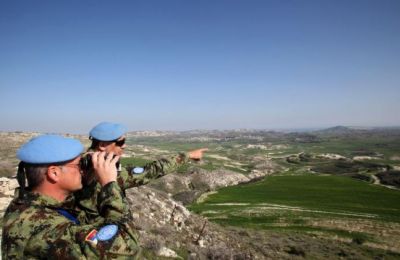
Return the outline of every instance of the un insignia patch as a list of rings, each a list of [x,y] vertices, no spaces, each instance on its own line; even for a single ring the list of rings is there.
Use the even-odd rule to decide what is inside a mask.
[[[109,240],[115,236],[117,234],[118,230],[118,226],[113,224],[111,225],[107,225],[101,228],[97,233],[96,238],[100,241],[105,241]]]
[[[135,167],[134,169],[133,167],[132,173],[135,174],[140,174],[144,172],[144,168],[140,167]]]

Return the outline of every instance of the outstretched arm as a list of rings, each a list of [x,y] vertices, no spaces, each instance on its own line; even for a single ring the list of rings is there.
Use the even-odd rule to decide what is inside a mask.
[[[182,153],[176,156],[172,157],[168,159],[160,159],[147,164],[142,168],[138,167],[137,170],[143,172],[139,174],[132,174],[134,167],[127,167],[126,171],[122,171],[118,177],[118,183],[123,190],[130,188],[139,186],[147,184],[150,180],[155,179],[176,171],[178,167],[186,163],[190,160],[194,160],[198,161],[203,157],[203,153],[209,149],[207,148],[203,148],[190,151],[186,154]]]

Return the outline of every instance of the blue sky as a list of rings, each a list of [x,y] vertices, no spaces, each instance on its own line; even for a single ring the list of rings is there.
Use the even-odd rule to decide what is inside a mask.
[[[100,121],[122,122],[131,130],[170,130],[251,128],[264,129],[326,127],[338,125],[365,126],[392,126],[400,124],[400,1],[336,0],[300,1],[296,0],[258,1],[249,0],[171,1],[0,1],[0,131],[28,131],[86,133]]]

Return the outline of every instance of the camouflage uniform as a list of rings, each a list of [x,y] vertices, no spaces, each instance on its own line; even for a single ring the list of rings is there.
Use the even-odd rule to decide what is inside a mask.
[[[188,157],[184,154],[180,154],[169,159],[162,159],[146,164],[143,168],[143,173],[139,174],[135,174],[131,173],[134,167],[127,167],[125,168],[121,167],[119,168],[117,181],[125,197],[125,190],[129,188],[135,187],[147,184],[152,180],[173,172],[177,170],[178,167],[188,161]],[[83,189],[75,193],[75,195],[78,206],[86,212],[86,221],[89,222],[96,221],[99,216],[99,210],[97,207],[99,200],[99,194],[102,186],[96,181],[93,181],[89,184],[84,185]]]
[[[28,191],[23,198],[16,197],[10,204],[5,213],[3,228],[2,253],[3,259],[98,259],[112,258],[141,259],[141,250],[137,243],[137,239],[129,223],[128,209],[119,186],[116,182],[111,182],[102,188],[99,193],[99,211],[102,217],[98,217],[96,222],[88,223],[85,212],[77,209],[73,206],[75,202],[71,195],[65,202],[59,202],[53,198]],[[105,237],[95,236],[96,232],[101,233],[103,227],[110,227],[110,224],[118,226],[117,233]],[[78,217],[74,220],[81,221],[77,225],[72,219],[59,212],[60,208]]]

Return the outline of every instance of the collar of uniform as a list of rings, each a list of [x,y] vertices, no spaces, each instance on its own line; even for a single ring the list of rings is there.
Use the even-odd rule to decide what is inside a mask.
[[[34,193],[30,193],[30,196],[32,196],[33,200],[31,201],[32,205],[43,206],[50,206],[59,207],[62,203],[51,197],[45,195]]]
[[[68,196],[66,200],[62,202],[58,201],[52,197],[37,193],[31,192],[27,192],[25,200],[29,202],[32,205],[37,206],[41,206],[53,208],[69,208],[73,206],[74,202],[73,196]]]

